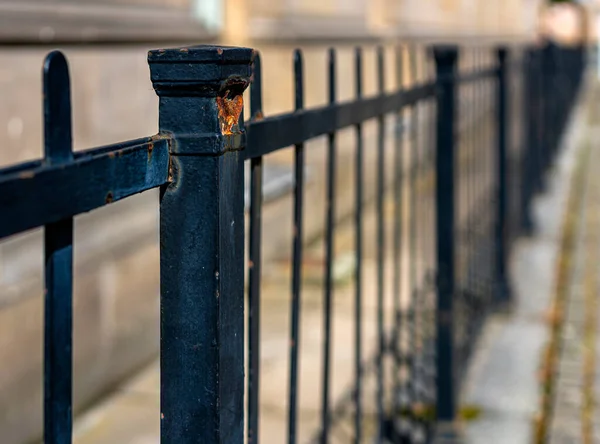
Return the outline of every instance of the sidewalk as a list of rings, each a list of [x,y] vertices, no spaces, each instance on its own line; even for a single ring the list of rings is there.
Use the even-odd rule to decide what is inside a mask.
[[[542,427],[549,444],[568,444],[574,442],[586,444],[600,443],[600,416],[595,406],[600,400],[600,372],[597,364],[600,353],[599,293],[600,225],[600,148],[596,145],[600,134],[600,107],[596,100],[593,105],[586,137],[583,141],[582,151],[579,155],[576,181],[580,182],[577,216],[573,222],[575,235],[572,243],[564,253],[569,258],[565,261],[570,277],[563,294],[559,293],[555,301],[556,325],[552,338],[556,351],[555,355],[547,358],[549,405],[543,417]]]
[[[591,444],[600,442],[600,426],[595,425],[595,441],[588,430],[594,417],[593,403],[600,400],[600,376],[594,368],[594,350],[600,352],[597,317],[598,271],[600,228],[600,147],[595,146],[600,127],[598,85],[594,79],[582,95],[583,101],[575,112],[563,143],[563,150],[548,178],[546,191],[534,204],[535,234],[519,241],[514,251],[511,267],[515,303],[513,311],[507,315],[494,315],[487,324],[471,367],[464,394],[465,405],[479,414],[465,426],[467,444]],[[574,253],[569,249],[569,234],[576,239]],[[588,190],[581,197],[581,190]]]

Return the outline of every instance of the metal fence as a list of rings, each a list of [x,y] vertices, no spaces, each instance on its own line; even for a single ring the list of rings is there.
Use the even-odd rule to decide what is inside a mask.
[[[474,344],[488,311],[511,302],[506,260],[517,235],[531,229],[530,203],[555,155],[584,71],[584,48],[567,49],[550,45],[542,48],[460,49],[452,46],[428,48],[423,77],[408,88],[399,83],[393,93],[384,90],[384,53],[377,52],[378,95],[363,97],[361,50],[355,53],[355,100],[336,101],[336,52],[328,53],[329,104],[305,109],[302,52],[294,54],[295,112],[274,116],[263,116],[260,55],[250,49],[206,46],[149,51],[152,84],[160,98],[160,132],[153,137],[72,153],[70,85],[67,63],[61,52],[50,53],[44,67],[45,158],[0,170],[0,239],[43,225],[45,230],[44,441],[49,444],[72,442],[72,271],[73,217],[151,188],[160,188],[161,336],[161,443],[259,443],[261,245],[269,239],[261,230],[263,159],[271,153],[293,145],[295,169],[293,247],[291,286],[287,443],[298,443],[299,354],[302,292],[305,142],[320,136],[327,137],[325,244],[320,424],[311,442],[427,442],[455,435],[460,385]],[[337,131],[352,126],[355,132],[354,163],[354,327],[346,344],[354,354],[353,380],[343,396],[332,400],[331,338],[336,219]],[[376,120],[375,239],[365,239],[365,148],[364,121]],[[363,339],[364,300],[376,300],[377,339],[371,354]],[[365,291],[363,261],[365,244],[376,245],[376,290]],[[244,213],[244,162],[250,163],[250,208],[246,232]],[[243,123],[243,92],[250,83],[250,120]],[[385,147],[390,123],[394,128],[391,154]],[[364,426],[368,410],[372,410],[375,427]],[[364,384],[369,376],[375,379],[374,391]],[[384,300],[388,289],[393,295],[390,308]],[[244,316],[245,296],[248,304],[247,333]],[[346,435],[336,430],[346,421]],[[248,373],[245,405],[245,367]],[[245,338],[249,359],[245,364]]]

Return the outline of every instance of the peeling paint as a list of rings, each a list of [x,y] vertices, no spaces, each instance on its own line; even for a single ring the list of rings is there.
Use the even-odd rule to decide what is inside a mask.
[[[169,156],[168,174],[167,181],[172,185],[173,185],[176,165],[175,164],[175,160],[173,156]]]

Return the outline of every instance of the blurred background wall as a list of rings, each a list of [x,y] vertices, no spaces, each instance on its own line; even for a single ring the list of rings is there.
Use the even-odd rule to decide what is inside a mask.
[[[351,70],[351,45],[362,42],[387,44],[458,40],[477,44],[501,41],[532,42],[542,30],[553,26],[541,20],[542,0],[0,0],[0,166],[42,157],[41,67],[45,53],[56,46],[67,52],[72,68],[75,150],[152,134],[157,131],[157,100],[148,77],[146,49],[178,44],[217,42],[260,48],[264,60],[265,110],[266,115],[292,108],[291,48],[299,46],[307,47],[307,105],[325,102],[325,49],[334,43],[341,46],[340,74]],[[158,350],[158,216],[157,193],[150,192],[75,219],[75,406],[79,410],[91,404],[126,377],[156,357]],[[0,242],[0,441],[4,444],[22,444],[36,441],[41,436],[43,315],[42,240],[40,229]],[[282,214],[290,215],[290,202],[284,198],[270,203],[269,245],[265,246],[265,262],[286,256],[291,224],[282,223]],[[279,188],[291,183],[291,170],[285,153],[269,162]],[[307,215],[307,238],[318,236],[323,218],[321,212]],[[341,75],[338,95],[343,99],[353,96],[352,76]],[[307,184],[318,208],[323,196],[318,175]],[[365,93],[375,93],[374,69],[365,69]],[[390,79],[390,87],[406,79]]]

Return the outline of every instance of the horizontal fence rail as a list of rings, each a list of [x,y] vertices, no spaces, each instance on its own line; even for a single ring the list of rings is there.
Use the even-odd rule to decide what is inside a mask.
[[[168,182],[169,166],[169,140],[160,136],[82,152],[74,153],[68,163],[35,162],[28,165],[2,170],[0,180],[0,204],[11,217],[4,220],[0,226],[0,236],[4,237],[93,210],[135,194],[160,186]]]
[[[262,245],[270,239],[263,231],[263,175],[266,156],[292,146],[294,170],[287,388],[286,398],[288,443],[428,443],[456,437],[460,388],[475,344],[488,312],[512,302],[507,265],[514,239],[532,230],[531,203],[556,155],[582,81],[585,65],[584,48],[563,48],[550,44],[541,48],[468,49],[442,45],[407,54],[398,47],[395,60],[387,59],[381,47],[375,54],[376,94],[364,96],[365,64],[362,49],[354,51],[354,99],[339,102],[336,91],[340,72],[335,49],[326,54],[327,105],[305,108],[304,54],[296,50],[293,59],[295,111],[273,116],[264,116],[261,56],[249,48],[202,46],[150,51],[148,57],[153,85],[160,99],[158,135],[73,153],[70,84],[66,58],[58,51],[48,54],[44,67],[45,158],[0,169],[0,240],[37,227],[45,228],[44,443],[65,444],[72,440],[73,217],[156,187],[160,189],[161,365],[161,443],[265,443],[260,434],[261,310],[263,287]],[[317,427],[307,431],[300,421],[303,273],[305,262],[305,221],[312,206],[306,201],[307,142],[325,137],[322,316]],[[338,133],[347,127],[354,132],[351,161],[353,207],[349,219],[353,234],[352,325],[343,344],[352,352],[347,387],[334,398],[337,369],[334,365],[335,272],[339,219],[339,183],[342,146]],[[386,89],[386,63],[396,66],[395,90]],[[248,213],[245,220],[244,161],[249,163]],[[243,94],[249,85],[250,119],[244,123]],[[374,138],[367,137],[366,121],[374,122]],[[366,170],[370,156],[374,156],[374,174]],[[373,276],[364,271],[373,263]],[[367,330],[370,315],[374,333]]]

